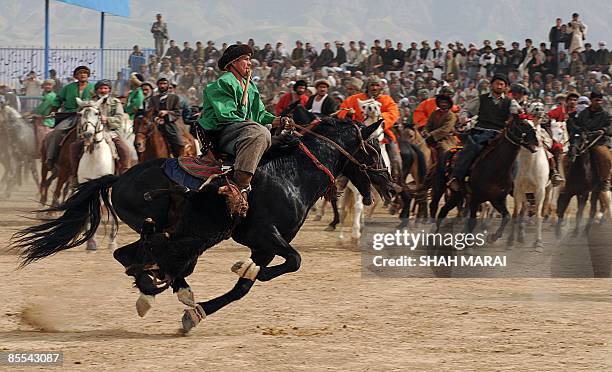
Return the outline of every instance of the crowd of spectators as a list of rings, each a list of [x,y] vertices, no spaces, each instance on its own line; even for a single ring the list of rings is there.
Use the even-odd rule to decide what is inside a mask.
[[[548,42],[534,43],[533,39],[512,42],[484,40],[482,45],[458,41],[443,43],[439,40],[403,43],[390,40],[375,40],[370,47],[363,41],[349,41],[347,46],[343,41],[326,42],[321,50],[317,50],[311,43],[299,41],[290,49],[281,42],[258,45],[251,38],[247,42],[255,51],[253,58],[253,78],[268,109],[272,112],[282,95],[291,91],[296,81],[303,80],[308,84],[306,95],[315,94],[314,82],[324,79],[329,83],[329,93],[338,103],[360,90],[367,76],[376,75],[382,78],[384,91],[400,104],[403,121],[410,120],[410,112],[422,101],[435,95],[442,86],[449,86],[454,92],[453,101],[459,105],[489,90],[490,78],[497,73],[505,73],[511,83],[520,83],[526,88],[531,99],[541,100],[549,110],[569,92],[587,95],[594,90],[603,93],[609,103],[612,91],[610,80],[611,55],[604,41],[599,41],[597,51],[586,39],[586,27],[574,13],[570,22],[565,24],[559,17],[549,31]],[[218,48],[214,41],[197,41],[193,48],[189,41],[184,41],[181,48],[174,40],[169,40],[168,48],[164,51],[169,34],[167,26],[159,14],[151,29],[155,40],[156,52],[146,58],[138,46],[134,46],[128,62],[131,70],[139,73],[147,80],[153,83],[163,76],[176,86],[175,91],[191,105],[199,105],[206,85],[219,77],[217,61],[227,46],[225,42]],[[127,96],[128,85],[124,76],[118,74],[113,93],[119,96]],[[34,83],[26,81],[23,87],[30,92]]]

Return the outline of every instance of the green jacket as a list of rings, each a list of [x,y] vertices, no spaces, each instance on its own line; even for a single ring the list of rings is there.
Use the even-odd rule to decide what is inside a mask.
[[[64,112],[78,112],[78,105],[76,101],[77,96],[84,101],[91,100],[95,93],[94,84],[90,83],[86,86],[81,95],[79,96],[78,82],[74,82],[64,86],[57,95],[55,99],[53,106],[55,108],[60,108],[63,103]]]
[[[144,108],[144,94],[141,87],[131,91],[128,95],[127,100],[125,111],[129,114],[130,119],[133,120],[136,113]]]
[[[217,80],[207,85],[203,95],[202,112],[201,116],[198,122],[205,130],[218,130],[219,123],[242,122],[246,120],[254,121],[263,125],[271,124],[276,116],[266,111],[257,88],[254,83],[249,84],[248,91],[248,99],[247,108],[241,105],[243,90],[238,82],[232,73],[226,72],[220,76]]]
[[[52,91],[45,94],[44,93],[42,102],[34,108],[33,113],[42,116],[46,116],[50,114],[56,99],[56,94]],[[55,118],[47,118],[42,121],[45,126],[51,127],[55,127]]]

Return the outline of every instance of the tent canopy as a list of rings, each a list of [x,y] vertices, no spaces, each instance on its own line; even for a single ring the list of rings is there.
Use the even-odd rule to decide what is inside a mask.
[[[58,1],[70,4],[95,10],[102,12],[109,13],[117,16],[130,17],[130,11],[129,0],[56,0]]]

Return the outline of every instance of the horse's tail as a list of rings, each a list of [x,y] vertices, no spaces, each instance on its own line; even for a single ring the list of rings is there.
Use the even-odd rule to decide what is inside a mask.
[[[112,219],[113,231],[117,230],[118,219],[116,213],[109,200],[109,189],[117,181],[118,177],[113,175],[107,175],[100,178],[88,181],[80,185],[75,193],[61,205],[43,210],[42,212],[64,212],[59,218],[43,219],[43,223],[23,229],[15,233],[12,239],[11,247],[19,250],[22,261],[20,267],[26,266],[34,261],[50,256],[61,251],[81,245],[93,237],[101,220],[101,198]]]

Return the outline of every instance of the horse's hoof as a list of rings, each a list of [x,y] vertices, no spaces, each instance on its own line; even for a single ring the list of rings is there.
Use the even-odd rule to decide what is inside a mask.
[[[113,251],[117,249],[118,248],[118,244],[115,242],[111,242],[110,244],[109,242],[108,249],[112,251]]]
[[[188,332],[199,324],[199,323],[206,318],[206,314],[203,309],[200,305],[196,305],[195,307],[185,310],[182,319],[182,328],[184,332]]]
[[[335,226],[331,225],[329,225],[323,230],[329,232],[334,231],[336,230]]]
[[[187,306],[191,307],[195,307],[196,305],[193,292],[190,287],[185,287],[187,288],[180,288],[177,292],[177,296],[179,301]]]
[[[314,216],[313,221],[320,221],[322,220],[322,216],[320,215],[315,215],[315,218]]]
[[[154,301],[154,296],[141,293],[137,301],[136,302],[136,308],[137,312],[140,317],[144,317],[148,311],[152,308],[152,305]]]
[[[96,251],[97,249],[97,244],[95,240],[93,239],[91,239],[87,241],[86,250],[89,251]]]
[[[542,241],[537,239],[534,245],[535,249],[536,252],[541,253],[544,251],[544,245]]]
[[[238,261],[232,266],[231,271],[235,273],[240,277],[255,281],[256,277],[260,270],[260,267],[255,264],[249,257],[246,261]]]

